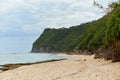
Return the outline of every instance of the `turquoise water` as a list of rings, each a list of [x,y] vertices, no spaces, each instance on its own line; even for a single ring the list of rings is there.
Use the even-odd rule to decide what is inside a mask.
[[[52,60],[66,59],[68,57],[64,56],[60,56],[49,53],[50,54],[44,53],[0,53],[0,65],[9,64],[23,63],[27,63],[40,62]]]

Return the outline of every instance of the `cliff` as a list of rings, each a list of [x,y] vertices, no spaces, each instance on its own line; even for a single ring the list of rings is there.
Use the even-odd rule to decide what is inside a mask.
[[[105,22],[106,17],[104,15],[104,17],[94,21],[86,23],[84,23],[80,25],[73,26],[69,28],[52,29],[48,28],[44,30],[44,31],[40,36],[33,44],[32,51],[30,52],[67,52],[65,51],[69,52],[77,50],[91,50],[101,48],[101,47],[104,48],[104,41],[103,41],[105,36],[106,24],[106,20]]]
[[[112,59],[113,62],[118,61],[120,61],[120,1],[116,2],[114,2],[110,4],[107,10],[110,9],[110,13],[108,10],[108,13],[106,15],[99,19],[94,21],[90,22],[75,26],[73,26],[69,28],[51,29],[45,29],[45,30],[41,36],[35,41],[33,45],[32,52],[69,52],[73,54],[74,53],[81,54],[82,51],[87,51],[87,54],[89,50],[90,54],[92,53],[94,53],[96,54],[95,58],[102,57],[103,57],[108,60],[111,59]],[[99,7],[99,3],[97,6]]]

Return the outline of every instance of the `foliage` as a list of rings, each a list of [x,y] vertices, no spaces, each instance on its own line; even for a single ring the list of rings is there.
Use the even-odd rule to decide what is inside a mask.
[[[108,8],[109,8],[111,12],[108,12],[106,15],[99,19],[91,22],[86,23],[79,25],[73,26],[69,28],[52,29],[48,28],[44,30],[43,34],[35,41],[33,45],[32,52],[63,52],[67,51],[82,50],[95,50],[99,48],[105,48],[105,44],[109,44],[112,40],[113,41],[117,39],[120,39],[120,5],[120,1],[116,2],[114,2],[110,4]],[[100,7],[98,8],[103,8],[102,6],[96,3],[93,3],[98,6]]]
[[[89,23],[89,27],[87,28],[85,33],[84,34],[83,33],[81,37],[82,39],[82,40],[78,46],[77,45],[78,49],[85,50],[87,49],[92,50],[99,49],[97,48],[103,47],[104,49],[104,40],[106,27],[106,23],[105,19],[106,21],[105,17],[102,18],[96,21],[93,21],[90,25]]]
[[[103,5],[100,4],[95,1],[93,3],[94,6],[100,8],[98,9],[102,9],[104,12],[105,13],[107,14],[111,12],[118,7],[119,7],[120,1],[120,0],[118,0],[118,1],[110,3],[107,8],[104,8]]]
[[[63,52],[68,51],[81,50],[96,49],[104,46],[103,39],[105,36],[105,31],[106,27],[104,26],[106,26],[105,17],[104,17],[98,20],[82,24],[81,25],[73,26],[69,28],[52,29],[49,29],[51,28],[45,29],[45,30],[41,36],[34,42],[32,51],[37,50],[38,53],[40,50],[40,48],[44,48],[46,52]]]
[[[107,26],[108,26],[106,34],[106,40],[108,45],[111,41],[114,41],[120,39],[120,7],[119,7],[115,9],[112,13],[110,18],[109,18]],[[119,6],[120,6],[120,5],[119,4]]]

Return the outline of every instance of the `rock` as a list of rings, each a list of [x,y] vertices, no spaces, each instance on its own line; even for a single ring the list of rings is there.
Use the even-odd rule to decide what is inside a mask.
[[[97,49],[99,50],[94,51],[95,57],[94,55],[94,59],[98,59],[103,58],[104,52],[102,49]]]
[[[120,50],[114,50],[114,52],[112,56],[112,62],[115,62],[120,61]]]
[[[82,60],[85,61],[86,61],[86,59]]]

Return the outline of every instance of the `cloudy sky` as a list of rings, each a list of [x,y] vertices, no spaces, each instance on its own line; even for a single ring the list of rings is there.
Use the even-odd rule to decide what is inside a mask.
[[[93,20],[95,20],[103,16],[104,14],[98,9],[93,6],[93,0],[0,0],[0,52],[28,52],[31,50],[32,44],[39,36],[42,33],[44,29],[49,27],[52,28],[69,27],[73,25],[77,25],[83,23]],[[96,0],[96,1],[105,6],[110,2],[115,0]]]

